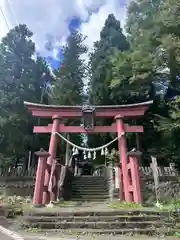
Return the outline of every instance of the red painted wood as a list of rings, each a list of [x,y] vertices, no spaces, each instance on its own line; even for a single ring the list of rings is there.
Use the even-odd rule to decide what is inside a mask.
[[[53,134],[51,134],[51,136],[49,146],[49,153],[50,155],[47,160],[47,164],[48,164],[51,170],[52,172],[53,170],[53,168],[54,162],[56,158],[56,153],[58,140],[58,136]],[[45,174],[45,178],[44,182],[45,190],[43,193],[43,204],[45,204],[49,203],[50,199],[50,191],[49,193],[48,189],[51,173],[48,168]],[[56,132],[58,130],[60,122],[60,120],[58,116],[54,116],[53,119],[52,132]],[[51,195],[53,194],[52,192]]]
[[[131,167],[130,161],[127,165],[128,170],[132,168]]]
[[[133,185],[129,185],[129,191],[132,192],[133,192],[134,188]]]
[[[118,145],[120,156],[119,155],[120,159],[118,160],[120,160],[122,172],[123,179],[123,183],[124,195],[125,199],[127,202],[131,202],[131,196],[129,190],[129,178],[128,174],[127,159],[127,154],[126,156],[127,151],[126,138],[125,134],[123,135],[121,134],[125,132],[125,128],[124,123],[122,118],[116,118],[117,130],[118,135],[119,137],[118,141]]]
[[[43,195],[43,191],[45,175],[47,164],[47,159],[48,155],[46,156],[39,156],[37,170],[36,174],[36,178],[34,192],[33,204],[36,205],[40,205],[44,202],[42,201]]]
[[[103,117],[107,118],[111,117],[112,118],[119,114],[123,117],[130,117],[143,116],[145,112],[148,108],[148,106],[136,106],[138,107],[120,108],[117,109],[115,108],[96,109],[95,114],[96,117]],[[81,118],[82,116],[82,110],[80,109],[59,109],[52,108],[54,109],[49,108],[49,109],[41,107],[28,107],[28,108],[32,113],[33,116],[44,117],[52,117],[53,115],[57,115],[61,118],[77,118],[75,117]]]
[[[135,199],[133,199],[135,203],[142,204],[142,197],[140,184],[140,180],[139,165],[137,157],[133,156],[129,156],[129,159],[131,167],[131,171],[132,185],[133,187],[131,191],[133,192],[133,198]]]
[[[85,133],[89,134],[102,133],[115,133],[117,132],[116,125],[114,124],[111,126],[96,126],[93,130],[89,131],[85,130],[83,127],[79,126],[66,126],[62,124],[60,124],[58,133],[59,132],[62,133]],[[52,124],[47,125],[49,126],[35,126],[33,131],[35,132],[33,133],[51,133],[52,131]],[[125,124],[125,131],[128,132],[143,132],[143,126],[130,126],[127,124]]]
[[[151,103],[152,102],[148,102],[137,105],[131,106],[101,106],[96,107],[95,114],[95,118],[114,118],[118,115],[121,115],[121,118],[116,118],[116,125],[108,126],[96,126],[93,131],[86,131],[83,127],[77,126],[68,126],[60,125],[59,118],[68,118],[66,119],[74,118],[82,118],[82,107],[80,106],[74,107],[70,106],[58,107],[38,105],[38,106],[32,103],[25,103],[29,111],[31,111],[33,116],[48,118],[52,116],[53,120],[53,124],[46,126],[34,126],[34,133],[50,133],[54,132],[69,133],[102,133],[106,132],[117,133],[119,137],[123,132],[143,132],[143,126],[129,126],[123,122],[123,118],[143,116],[145,112],[148,108]],[[44,185],[46,188],[44,189],[42,202],[45,204],[50,202],[50,191],[49,193],[48,189],[50,178],[50,174],[52,175],[54,170],[56,154],[57,142],[57,136],[52,134],[51,135],[49,149],[49,153],[51,156],[47,158],[47,163],[51,169],[51,173],[46,167],[46,172],[43,168],[42,164],[40,164],[36,179],[37,184],[35,190],[34,195],[40,199],[35,199],[35,202],[41,202],[41,199],[37,193],[39,188],[42,184],[42,180],[44,177]],[[131,201],[131,197],[129,189],[129,185],[127,161],[127,157],[126,136],[124,135],[118,139],[118,143],[119,147],[121,164],[122,168],[122,177],[123,181],[124,197],[126,201]],[[137,170],[135,166],[137,165],[134,160],[132,173],[136,181],[136,191],[133,184],[133,191],[137,193],[135,197],[136,201],[140,201],[140,197],[138,194],[138,189],[137,184],[138,178],[138,174]],[[51,194],[54,194],[51,199],[54,199],[55,195],[51,190]],[[54,115],[59,117],[53,118]],[[122,193],[119,193],[121,197],[122,197]]]
[[[121,167],[118,167],[118,171],[119,185],[119,200],[122,200],[120,201],[125,200],[124,198],[124,194],[123,183],[122,172],[120,168]]]

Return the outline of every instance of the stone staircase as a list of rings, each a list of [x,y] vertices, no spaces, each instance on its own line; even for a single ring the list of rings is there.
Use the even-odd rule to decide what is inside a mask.
[[[81,235],[90,234],[97,235],[101,234],[106,235],[131,235],[136,234],[159,235],[173,235],[177,231],[175,226],[173,222],[168,218],[168,213],[164,212],[141,210],[103,210],[88,210],[81,211],[75,208],[74,211],[62,211],[61,209],[58,211],[51,212],[49,211],[45,212],[39,211],[28,213],[24,216],[22,220],[24,228],[39,228],[43,232],[49,233],[58,232],[65,234],[74,234]]]
[[[108,183],[108,182],[104,177],[100,176],[93,176],[85,175],[83,176],[75,176],[72,182],[72,191],[71,200],[74,201],[86,201],[99,202],[107,200],[109,198]]]

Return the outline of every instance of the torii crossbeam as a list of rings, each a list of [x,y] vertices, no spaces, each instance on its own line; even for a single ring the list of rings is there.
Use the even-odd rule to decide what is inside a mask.
[[[65,133],[80,133],[87,134],[104,133],[115,133],[117,132],[117,128],[115,123],[110,126],[96,126],[91,130],[87,130],[83,128],[85,127],[79,126],[66,126],[63,124],[59,124],[58,132]],[[53,124],[48,124],[48,126],[35,126],[34,129],[34,133],[51,133],[52,131]],[[143,126],[137,126],[139,125],[133,126],[131,126],[127,124],[125,124],[125,132],[143,132]]]

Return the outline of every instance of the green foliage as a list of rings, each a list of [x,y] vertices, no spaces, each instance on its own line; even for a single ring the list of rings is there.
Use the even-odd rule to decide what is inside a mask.
[[[56,72],[57,78],[55,82],[54,83],[51,97],[51,101],[56,104],[65,105],[80,105],[83,103],[84,99],[84,79],[85,75],[86,67],[83,60],[82,60],[81,56],[87,52],[87,48],[83,43],[84,39],[83,35],[76,31],[73,31],[67,40],[67,45],[64,47],[63,52],[64,60],[60,69]]]
[[[100,40],[94,44],[94,51],[91,53],[90,60],[91,77],[90,82],[90,102],[96,105],[101,104],[105,105],[112,104],[114,99],[110,99],[111,92],[110,85],[112,77],[112,64],[110,58],[110,56],[118,50],[123,51],[128,49],[129,45],[124,35],[120,26],[120,22],[116,20],[113,14],[110,14],[107,19],[103,28],[100,34]]]
[[[179,26],[179,18],[177,13],[179,9],[180,5],[177,1],[165,0],[166,1],[155,0],[150,3],[148,0],[137,0],[130,3],[128,10],[126,29],[128,39],[130,47],[129,51],[123,52],[119,51],[111,57],[112,66],[112,79],[110,84],[111,90],[111,98],[116,95],[117,103],[134,103],[141,102],[146,100],[153,99],[154,103],[141,123],[143,123],[145,129],[145,133],[142,138],[143,143],[142,146],[144,152],[149,153],[155,152],[163,159],[179,159],[178,154],[176,149],[178,138],[177,132],[179,128],[178,103],[179,99],[169,103],[169,100],[161,97],[162,91],[157,90],[157,86],[163,86],[169,80],[172,87],[179,90],[179,83],[176,76],[179,76]],[[154,114],[165,116],[165,120],[157,118]],[[159,129],[164,130],[159,132]]]
[[[117,151],[114,147],[111,151],[111,153],[110,151],[106,157],[107,159],[107,163],[108,161],[113,163],[113,165],[115,165],[119,163],[119,151]]]
[[[115,18],[113,14],[109,15],[100,34],[100,40],[94,43],[94,48],[90,55],[88,69],[81,56],[87,52],[87,47],[83,44],[84,36],[77,31],[73,31],[68,38],[63,50],[64,59],[61,67],[55,73],[56,77],[49,92],[47,88],[47,82],[52,81],[46,62],[40,56],[34,61],[35,45],[31,40],[32,32],[24,25],[19,25],[10,31],[0,44],[0,154],[1,164],[10,164],[17,158],[25,155],[29,149],[34,150],[41,147],[45,147],[46,142],[44,138],[32,134],[33,125],[38,121],[28,113],[24,106],[23,101],[49,103],[64,105],[81,105],[85,103],[96,105],[106,105],[136,103],[152,99],[154,103],[143,119],[130,122],[144,125],[145,133],[141,138],[142,142],[142,150],[148,154],[154,152],[158,153],[163,162],[170,160],[179,163],[180,121],[180,97],[170,101],[161,87],[169,82],[171,87],[180,91],[180,84],[176,76],[180,76],[180,19],[179,14],[180,2],[173,0],[139,0],[130,2],[127,13],[126,36],[124,35],[119,22]],[[105,135],[89,137],[89,147],[99,146],[99,142],[104,143],[111,139]],[[128,141],[131,147],[135,145],[135,136],[130,133]],[[107,121],[99,120],[95,124],[106,125],[112,124],[112,119]],[[86,95],[85,86],[86,81],[90,78],[88,96]],[[65,121],[65,123],[79,125],[80,121]],[[78,135],[76,139],[70,138],[78,144],[82,143]],[[112,148],[118,148],[115,144]],[[159,119],[158,115],[164,116]]]
[[[130,203],[123,201],[113,201],[115,202],[111,202],[109,205],[109,208],[114,209],[130,209],[128,210],[133,209],[144,209],[146,208],[141,205],[142,204],[133,203],[135,202]]]
[[[139,76],[139,72],[144,72],[148,74],[142,79],[147,80],[148,76],[155,76],[167,67],[170,72],[169,77],[172,84],[176,81],[176,77],[179,71],[179,30],[175,32],[175,28],[177,30],[179,25],[176,12],[177,12],[179,7],[179,3],[175,3],[175,1],[168,1],[154,0],[151,5],[148,1],[143,1],[140,0],[131,2],[128,12],[127,28],[128,34],[132,48],[132,54],[136,57],[131,59],[135,67],[133,73],[136,73],[135,76],[136,81],[140,80],[142,84],[143,82]],[[134,62],[135,58],[138,61]],[[148,79],[151,81],[153,79]],[[137,66],[136,62],[138,62]]]
[[[105,24],[100,34],[100,40],[94,44],[94,49],[90,56],[90,61],[89,65],[90,69],[90,76],[91,76],[89,84],[89,103],[96,105],[113,105],[116,101],[116,96],[111,96],[111,90],[110,86],[112,77],[112,68],[111,55],[115,54],[118,50],[120,51],[124,51],[128,49],[129,45],[124,35],[120,26],[120,22],[115,18],[113,14],[110,14],[105,22]],[[98,145],[99,142],[104,143],[112,139],[112,136],[103,134],[100,136],[90,136],[88,142],[89,140],[89,146],[93,147],[94,146]],[[97,125],[108,125],[112,123],[112,119],[108,120],[104,120],[96,121]],[[102,160],[98,158],[100,162]]]
[[[169,110],[169,114],[168,118],[161,118],[161,127],[160,125],[159,130],[164,131],[166,134],[167,132],[169,133],[177,130],[180,129],[180,97],[177,97],[177,98],[171,101],[167,104]]]
[[[111,92],[111,98],[114,99],[116,104],[125,103],[125,104],[130,103],[135,103],[144,101],[148,99],[149,95],[148,96],[151,86],[151,85],[147,84],[147,82],[151,76],[151,72],[148,68],[148,62],[150,62],[150,60],[145,59],[145,61],[140,63],[138,59],[138,54],[137,52],[133,53],[129,51],[123,52],[118,51],[115,55],[113,55],[111,60],[112,64],[112,79],[110,84]],[[137,68],[139,72],[139,74],[137,74]],[[139,78],[139,81],[137,81],[137,78]],[[150,65],[149,68],[150,69]]]
[[[153,1],[153,3],[149,5],[149,1],[142,1],[132,1],[128,9],[127,27],[126,28],[128,34],[128,38],[130,45],[130,50],[126,52],[117,52],[115,56],[112,56],[113,70],[113,75],[111,83],[112,90],[113,94],[121,96],[120,101],[127,102],[139,102],[147,100],[152,86],[152,82],[156,77],[158,68],[157,63],[156,49],[159,43],[158,38],[159,30],[156,23],[156,13],[158,10],[158,5],[157,1]]]
[[[42,81],[40,77],[44,73],[48,72],[45,62],[39,57],[36,62],[33,58],[35,51],[35,46],[31,39],[33,33],[24,25],[20,25],[9,31],[0,44],[0,142],[1,164],[9,163],[16,160],[16,158],[24,156],[28,153],[28,149],[34,150],[38,148],[37,143],[37,137],[32,134],[32,128],[36,120],[32,118],[24,106],[23,102],[25,101],[40,102]]]
[[[63,53],[64,59],[62,65],[59,70],[55,73],[57,77],[53,85],[52,91],[50,95],[50,100],[53,104],[64,105],[82,105],[85,101],[84,80],[86,76],[86,65],[81,56],[87,52],[87,47],[83,43],[85,37],[77,31],[73,31],[67,40],[67,44],[64,46]],[[81,138],[78,134],[77,136],[71,135],[70,140],[74,142],[80,146]],[[65,123],[71,125],[80,125],[81,121],[72,119],[74,120],[66,120]],[[62,143],[61,144],[61,151],[65,152],[65,144],[63,148]]]

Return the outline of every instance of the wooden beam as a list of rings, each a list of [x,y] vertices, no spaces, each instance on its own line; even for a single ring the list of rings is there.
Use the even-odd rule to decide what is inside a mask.
[[[122,115],[121,116],[126,118],[131,117],[138,117],[143,116],[148,107],[140,107],[136,108],[120,109],[104,109],[106,110],[97,109],[95,113],[96,118],[113,118],[118,115]],[[81,111],[77,109],[70,111],[66,110],[50,109],[38,110],[40,109],[33,109],[29,108],[30,112],[31,111],[33,116],[35,116],[45,118],[52,117],[55,115],[59,116],[61,118],[82,118],[82,111]]]
[[[85,130],[83,127],[79,126],[65,126],[64,124],[60,124],[59,129],[59,133],[81,133],[88,134],[105,133],[115,133],[117,132],[116,128],[116,124],[112,124],[111,126],[95,126],[93,130]],[[52,124],[47,125],[49,126],[35,126],[34,129],[34,133],[51,133],[52,131]],[[143,126],[131,126],[127,124],[126,123],[125,128],[126,132],[143,132]]]
[[[59,105],[61,106],[55,105],[48,105],[33,103],[28,102],[24,102],[25,105],[34,116],[40,117],[44,117],[49,118],[47,117],[52,117],[55,115],[59,116],[61,118],[81,118],[82,116],[82,106],[65,106]],[[142,116],[148,108],[153,102],[154,101],[149,101],[135,104],[117,105],[96,106],[92,106],[95,108],[95,115],[96,117],[113,118],[118,115],[120,115],[123,117],[131,117]]]

